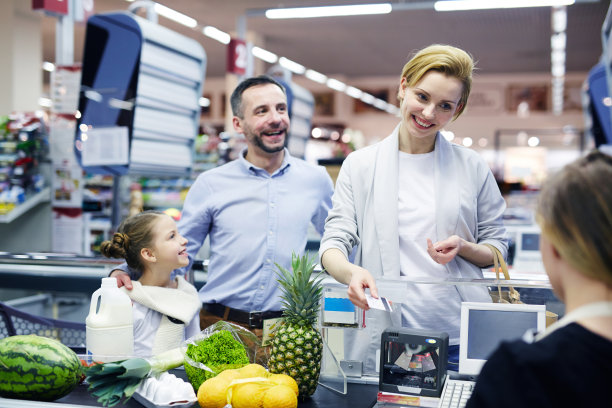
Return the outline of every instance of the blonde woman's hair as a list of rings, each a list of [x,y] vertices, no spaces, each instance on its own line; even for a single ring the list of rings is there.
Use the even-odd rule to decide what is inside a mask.
[[[536,219],[542,230],[542,234],[548,239],[562,257],[573,267],[585,275],[612,286],[612,157],[596,150],[565,167],[547,180],[541,191],[537,207]]]
[[[430,71],[437,71],[451,77],[457,78],[463,85],[463,91],[456,111],[453,117],[454,120],[459,117],[464,110],[471,90],[472,74],[475,64],[471,56],[466,52],[458,48],[448,45],[434,44],[419,51],[405,64],[402,70],[401,78],[406,78],[408,87],[413,87],[421,80],[424,75]],[[398,92],[398,98],[401,102],[402,99]]]

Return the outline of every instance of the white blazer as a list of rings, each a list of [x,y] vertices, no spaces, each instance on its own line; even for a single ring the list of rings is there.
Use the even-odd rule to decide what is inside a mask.
[[[380,142],[351,153],[344,161],[337,179],[333,199],[333,209],[329,212],[320,246],[320,257],[327,249],[336,248],[342,251],[348,258],[353,249],[354,263],[365,268],[376,278],[397,279],[400,275],[398,219],[398,180],[399,156],[398,125],[391,134]],[[491,244],[500,250],[503,256],[507,258],[507,242],[502,216],[506,206],[493,175],[485,161],[475,151],[449,142],[438,132],[434,147],[436,222],[437,236],[431,237],[433,242],[457,235],[470,242]],[[372,310],[367,313],[365,333],[356,333],[361,347],[354,342],[349,349],[356,350],[352,354],[372,369],[375,365],[375,355],[380,346],[380,334],[384,328],[397,323],[389,314]],[[449,278],[482,278],[482,269],[459,256],[446,265]],[[457,289],[463,301],[491,301],[486,288],[469,285],[458,285]]]

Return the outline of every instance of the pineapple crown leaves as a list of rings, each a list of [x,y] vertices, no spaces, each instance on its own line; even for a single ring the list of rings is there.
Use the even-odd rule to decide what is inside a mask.
[[[312,277],[315,268],[317,264],[316,259],[307,255],[300,256],[294,253],[292,255],[292,272],[277,264],[278,283],[281,285],[283,314],[288,323],[298,324],[299,325],[314,324],[317,318],[323,287],[321,283],[322,279],[321,274]]]

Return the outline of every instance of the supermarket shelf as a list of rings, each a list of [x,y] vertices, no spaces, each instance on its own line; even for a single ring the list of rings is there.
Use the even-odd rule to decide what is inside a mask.
[[[9,223],[13,221],[37,205],[41,203],[50,201],[51,198],[50,193],[50,189],[51,188],[47,187],[42,190],[34,195],[30,197],[23,203],[15,207],[13,210],[6,214],[0,215],[0,223]]]

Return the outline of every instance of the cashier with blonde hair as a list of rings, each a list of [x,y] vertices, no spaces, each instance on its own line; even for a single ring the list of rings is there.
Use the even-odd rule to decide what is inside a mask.
[[[467,408],[502,407],[542,408],[547,407],[599,407],[610,406],[610,385],[612,376],[612,157],[598,151],[594,151],[566,167],[546,182],[540,194],[536,219],[541,228],[540,248],[544,265],[555,294],[566,304],[565,316],[536,337],[536,341],[530,344],[520,340],[502,343],[484,365]]]

